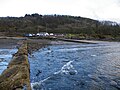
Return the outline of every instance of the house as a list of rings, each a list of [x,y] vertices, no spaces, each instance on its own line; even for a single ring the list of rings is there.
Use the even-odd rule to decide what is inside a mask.
[[[48,36],[50,35],[46,32],[39,32],[41,33],[37,33],[36,36]]]
[[[48,35],[52,36],[55,34],[51,33]]]

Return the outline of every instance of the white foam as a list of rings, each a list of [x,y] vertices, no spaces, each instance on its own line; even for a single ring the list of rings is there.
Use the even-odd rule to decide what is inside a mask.
[[[43,82],[44,82],[50,78],[51,77],[47,77],[47,78],[40,81],[39,82],[31,83],[31,86],[32,90],[36,90],[37,89],[38,90],[38,89],[43,90],[41,87]],[[36,88],[36,89],[35,89],[35,88]]]
[[[0,55],[0,58],[11,58],[13,56],[9,54],[7,55]]]
[[[92,57],[96,57],[98,55],[91,55]]]
[[[70,72],[75,72],[73,73],[77,74],[77,70],[75,70],[72,64],[73,61],[70,61],[64,65],[61,69],[60,71],[53,73],[56,74],[60,74],[58,73],[63,74],[70,74]]]
[[[0,49],[0,74],[6,69],[8,64],[12,57],[12,54],[18,51],[16,50],[18,49]]]
[[[70,74],[70,72],[75,72],[73,73],[77,74],[77,70],[75,70],[72,64],[73,61],[70,61],[64,65],[61,69],[60,71],[53,73],[56,74]],[[47,77],[47,78],[40,81],[39,82],[31,83],[32,90],[37,90],[35,89],[39,90],[37,89],[43,90],[42,87],[42,83],[48,80],[49,79],[51,78],[49,77]]]

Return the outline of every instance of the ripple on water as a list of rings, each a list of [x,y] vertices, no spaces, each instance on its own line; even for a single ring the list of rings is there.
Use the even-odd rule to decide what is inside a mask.
[[[8,64],[12,58],[12,54],[16,53],[17,51],[17,49],[0,49],[0,74],[6,69]]]
[[[120,67],[119,69],[120,61],[120,43],[115,43],[119,45],[117,45],[116,44],[107,42],[108,43],[103,42],[105,43],[95,44],[87,44],[69,45],[65,45],[51,46],[47,47],[50,49],[44,48],[33,54],[34,56],[33,60],[32,57],[30,58],[31,74],[31,83],[33,90],[50,90],[48,89],[55,90],[119,90],[120,88]],[[39,70],[43,71],[36,77],[35,75],[38,71]],[[32,78],[34,77],[35,79],[33,80]]]

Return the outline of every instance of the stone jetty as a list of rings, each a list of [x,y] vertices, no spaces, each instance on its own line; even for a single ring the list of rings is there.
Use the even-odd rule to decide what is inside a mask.
[[[23,43],[19,49],[18,49],[17,53],[14,54],[12,59],[7,68],[0,76],[0,90],[31,90],[30,81],[30,69],[28,60],[28,56],[27,43]]]

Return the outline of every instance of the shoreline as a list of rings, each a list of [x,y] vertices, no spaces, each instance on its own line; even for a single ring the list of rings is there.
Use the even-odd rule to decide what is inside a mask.
[[[57,39],[56,37],[56,39],[42,38],[44,39],[34,38],[30,39],[32,38],[20,37],[0,37],[0,49],[12,49],[17,48],[17,50],[24,41],[28,43],[28,53],[31,54],[36,51],[43,47],[45,47],[49,45],[63,45],[61,44],[65,45],[63,44],[69,44],[67,45],[72,44],[84,43],[89,44],[94,44],[108,42],[119,42],[117,41],[109,41],[95,40],[84,40],[70,39]]]

